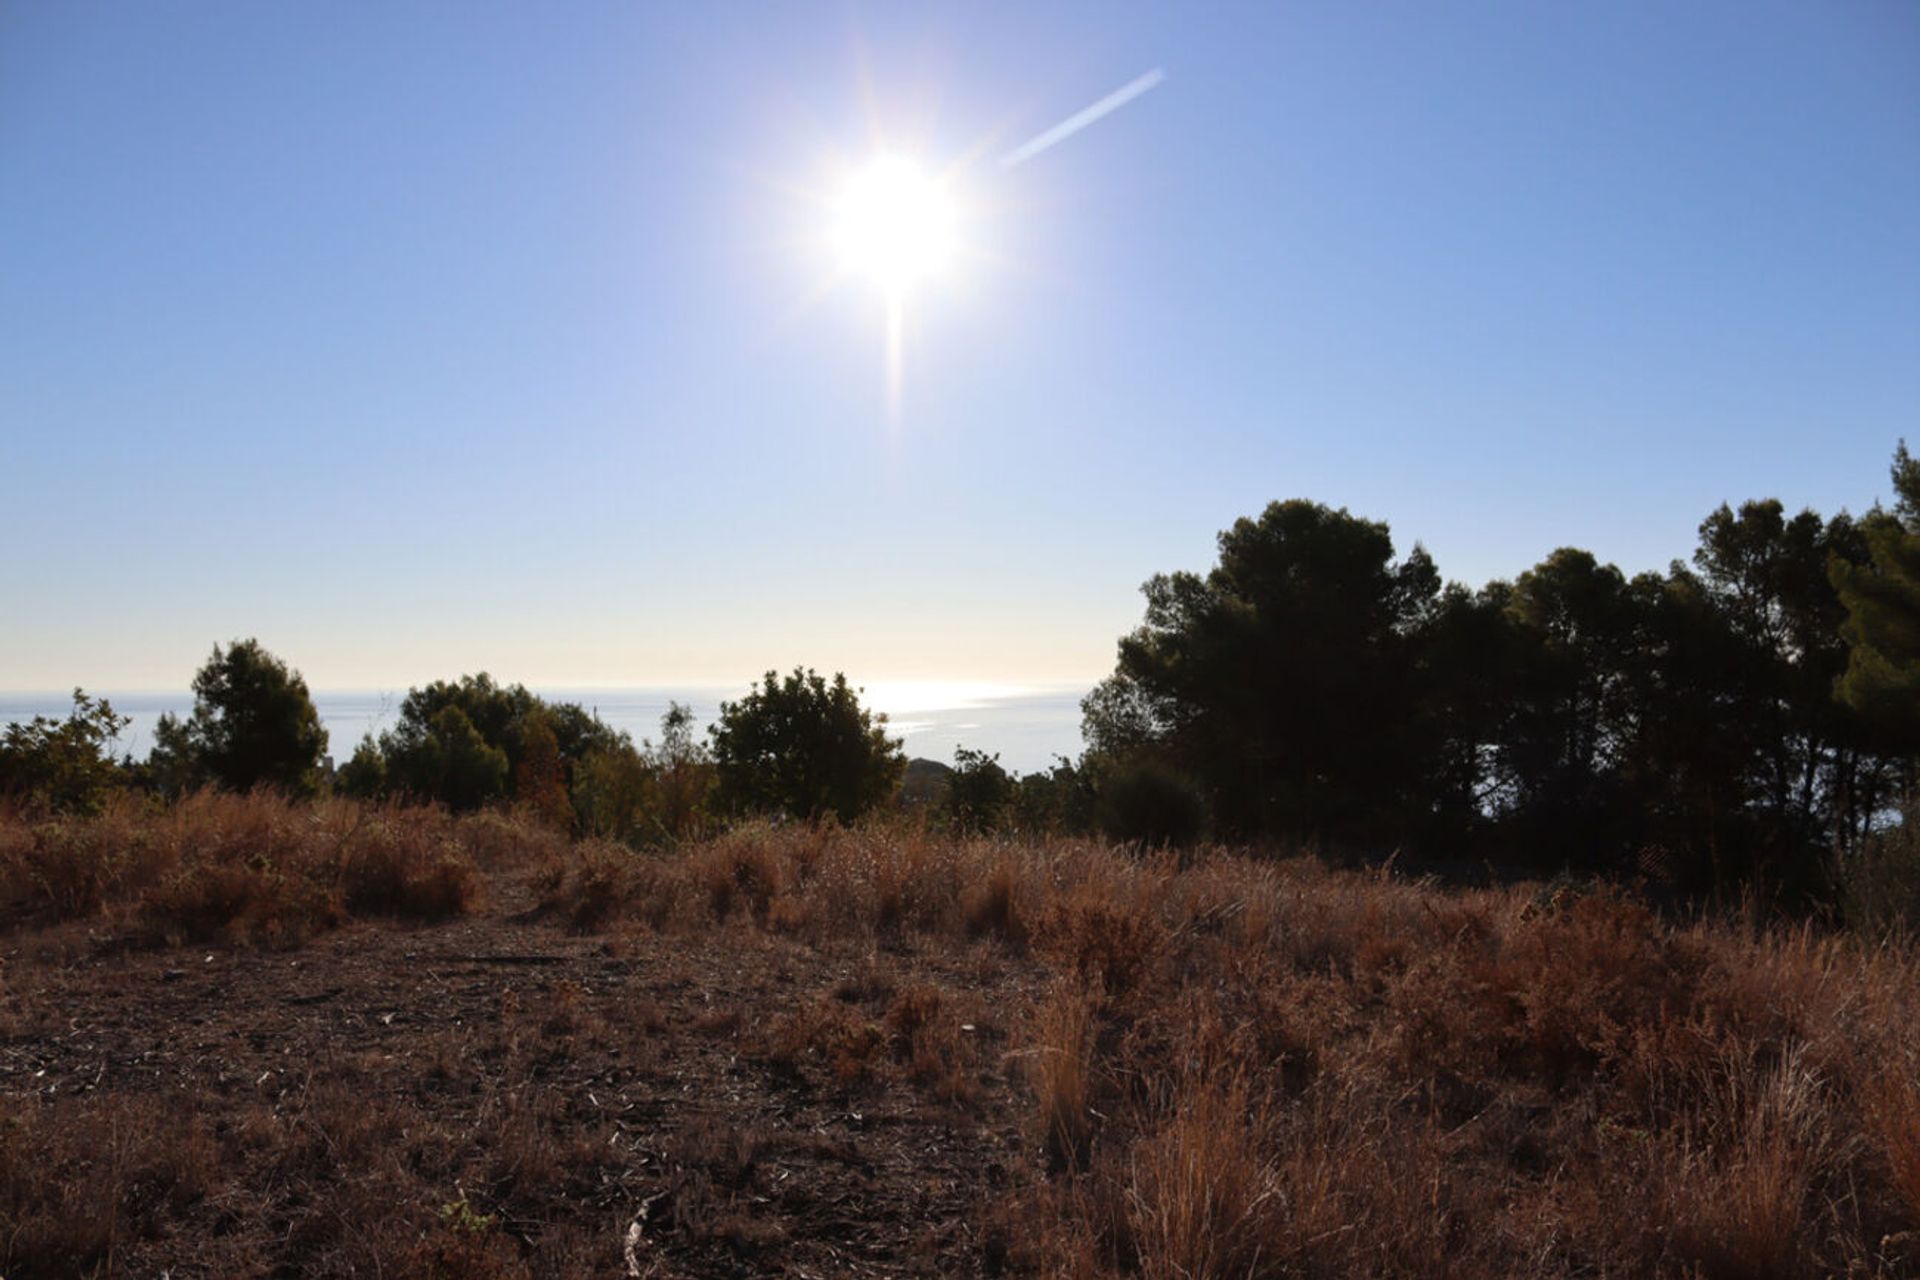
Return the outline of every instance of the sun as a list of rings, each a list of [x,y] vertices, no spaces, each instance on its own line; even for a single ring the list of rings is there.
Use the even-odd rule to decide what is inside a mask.
[[[848,177],[835,204],[834,245],[843,269],[868,278],[896,301],[916,284],[943,271],[954,257],[956,246],[956,214],[948,186],[902,156],[880,156]]]

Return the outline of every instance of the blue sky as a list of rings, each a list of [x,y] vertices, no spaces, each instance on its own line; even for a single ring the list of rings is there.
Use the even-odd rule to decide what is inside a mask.
[[[1920,9],[1909,4],[767,6],[158,3],[0,3],[0,688],[180,688],[215,640],[255,634],[323,687],[391,687],[482,668],[539,686],[734,682],[802,662],[865,680],[1071,681],[1102,675],[1153,571],[1209,565],[1216,531],[1273,499],[1305,495],[1389,521],[1402,548],[1422,540],[1450,578],[1509,576],[1568,543],[1637,571],[1690,553],[1698,520],[1719,502],[1770,495],[1829,511],[1882,498],[1894,442],[1920,429]],[[951,172],[972,260],[912,296],[901,412],[888,415],[879,301],[858,284],[825,291],[821,195],[878,144]],[[1012,171],[993,158],[1153,67],[1162,85]]]

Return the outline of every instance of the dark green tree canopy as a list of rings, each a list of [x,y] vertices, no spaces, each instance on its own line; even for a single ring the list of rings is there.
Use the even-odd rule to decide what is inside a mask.
[[[64,721],[38,715],[26,723],[10,723],[0,737],[0,797],[35,797],[64,812],[91,812],[97,809],[107,790],[117,781],[120,771],[111,750],[130,719],[115,713],[107,700],[91,697],[78,688],[73,691],[72,710]]]
[[[1220,562],[1204,577],[1186,572],[1157,575],[1142,587],[1147,601],[1144,625],[1120,641],[1117,671],[1083,703],[1086,737],[1093,752],[1117,755],[1154,751],[1199,781],[1227,833],[1304,836],[1343,834],[1401,818],[1422,767],[1423,743],[1404,710],[1418,698],[1418,637],[1437,610],[1439,574],[1422,548],[1396,561],[1388,527],[1320,504],[1297,500],[1271,504],[1257,520],[1243,519],[1219,536]]]
[[[1897,504],[1891,513],[1877,510],[1863,521],[1862,536],[1868,554],[1860,560],[1833,559],[1830,576],[1846,614],[1842,632],[1847,646],[1847,666],[1837,688],[1841,698],[1890,738],[1905,755],[1920,755],[1920,464],[1901,442],[1891,469]]]
[[[1017,783],[999,763],[999,755],[957,746],[954,765],[948,778],[946,795],[942,806],[947,819],[954,829],[966,833],[977,833],[998,829],[1007,818],[1017,794]]]
[[[379,744],[370,732],[363,737],[352,755],[336,772],[335,785],[343,794],[365,799],[376,798],[386,794],[388,789],[388,767],[386,757]]]
[[[508,757],[503,750],[488,743],[461,706],[447,704],[434,713],[425,731],[405,758],[417,788],[416,793],[438,799],[457,812],[475,809],[505,793],[509,775]]]
[[[842,673],[829,682],[811,669],[797,668],[783,679],[771,671],[742,700],[722,704],[718,721],[710,730],[721,805],[734,812],[783,814],[813,820],[831,815],[847,823],[889,798],[896,788],[905,765],[899,740],[887,737],[885,716],[867,712]]]
[[[627,736],[607,726],[575,702],[547,702],[517,683],[503,686],[484,672],[410,689],[401,706],[398,723],[377,743],[379,761],[357,754],[352,766],[355,786],[373,778],[386,791],[442,802],[463,809],[517,796],[519,782],[525,773],[530,736],[539,738],[543,749],[548,734],[559,751],[563,784],[570,786],[582,761],[595,752],[633,749]],[[554,785],[546,765],[535,771],[547,789]],[[490,753],[497,753],[505,766],[499,772],[492,768]],[[486,750],[473,751],[469,735]],[[449,711],[460,713],[457,720],[444,718]]]
[[[316,791],[328,739],[303,677],[251,638],[236,641],[224,649],[217,645],[194,679],[195,708],[186,722],[165,714],[155,726],[154,774],[174,787],[209,784],[240,792],[265,784],[296,795]]]
[[[1718,508],[1703,521],[1693,563],[1631,578],[1579,547],[1562,547],[1513,580],[1446,588],[1423,550],[1396,560],[1387,526],[1309,502],[1278,503],[1221,535],[1219,563],[1207,574],[1167,573],[1147,582],[1144,624],[1121,640],[1116,671],[1083,702],[1087,775],[1103,793],[1103,812],[1173,810],[1183,784],[1198,787],[1216,834],[1382,854],[1391,848],[1507,864],[1634,874],[1642,867],[1684,893],[1756,884],[1801,901],[1817,892],[1832,850],[1854,848],[1888,811],[1900,751],[1920,755],[1920,472],[1902,451],[1895,462],[1900,509],[1863,520],[1788,510],[1772,499]]]

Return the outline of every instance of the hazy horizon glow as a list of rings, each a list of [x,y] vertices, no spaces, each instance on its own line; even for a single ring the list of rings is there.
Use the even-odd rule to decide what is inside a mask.
[[[479,670],[533,687],[730,687],[800,664],[869,684],[1088,685],[1108,672],[1152,573],[1210,566],[1217,532],[1275,499],[1306,496],[1389,522],[1400,550],[1424,543],[1446,576],[1478,585],[1577,544],[1633,573],[1691,554],[1696,525],[1718,503],[1768,496],[1830,512],[1883,499],[1893,445],[1920,417],[1920,8],[1759,4],[1232,6],[1210,12],[1079,2],[1005,11],[953,4],[750,11],[633,6],[264,6],[233,1],[74,4],[0,7],[0,689],[183,689],[215,644],[252,635],[323,689],[398,689]],[[945,249],[855,277],[831,243],[842,180],[879,156],[899,157],[953,196],[951,232],[882,231]]]

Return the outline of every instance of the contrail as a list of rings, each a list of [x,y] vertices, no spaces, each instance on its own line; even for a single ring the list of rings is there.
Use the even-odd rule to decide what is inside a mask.
[[[999,164],[1004,168],[1015,167],[1058,143],[1160,84],[1165,78],[1164,70],[1156,67],[1002,156]]]

